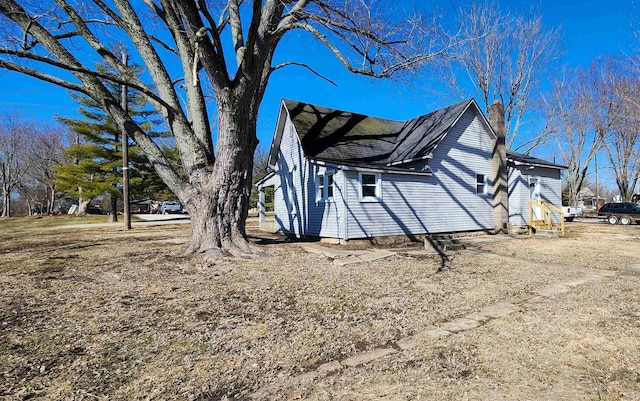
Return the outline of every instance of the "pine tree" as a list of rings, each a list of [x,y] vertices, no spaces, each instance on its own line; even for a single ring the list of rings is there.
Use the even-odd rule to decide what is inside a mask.
[[[121,129],[112,117],[105,113],[97,102],[85,96],[72,95],[73,100],[80,105],[79,112],[83,118],[77,119],[58,116],[58,120],[67,125],[76,136],[76,142],[64,151],[68,162],[56,167],[54,182],[61,192],[77,197],[79,201],[78,214],[84,214],[91,200],[101,196],[108,196],[110,200],[110,221],[117,222],[117,201],[121,199],[122,169]],[[174,197],[153,169],[137,145],[130,140],[129,149],[129,157],[130,193],[132,198]],[[154,114],[144,110],[145,104],[141,97],[133,91],[129,91],[129,114],[150,130],[157,124],[151,118]],[[112,86],[113,93],[118,93],[120,87]],[[154,136],[159,139],[164,136],[160,131]]]

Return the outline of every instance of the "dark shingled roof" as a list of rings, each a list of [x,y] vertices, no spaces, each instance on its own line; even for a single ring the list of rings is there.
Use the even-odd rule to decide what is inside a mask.
[[[562,169],[567,169],[567,167],[528,155],[523,154],[511,151],[507,151],[507,159],[523,164],[528,165],[546,166],[547,167]]]
[[[355,113],[331,109],[291,100],[283,100],[299,137],[306,156],[315,159],[361,165],[384,166],[428,156],[448,130],[472,101],[468,100],[404,122],[373,117]]]
[[[466,101],[453,105],[413,119],[408,121],[400,135],[397,139],[394,150],[390,156],[389,163],[397,163],[415,159],[429,155],[435,147],[444,136],[448,130],[461,115],[471,102],[471,99]]]

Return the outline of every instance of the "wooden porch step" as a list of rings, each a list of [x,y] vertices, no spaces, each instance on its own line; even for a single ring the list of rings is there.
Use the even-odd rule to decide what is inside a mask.
[[[546,229],[536,229],[534,235],[536,236],[552,238],[558,238],[559,236],[560,230],[556,229],[550,229],[552,230]]]
[[[532,220],[531,222],[531,226],[535,228],[540,227],[547,227],[548,225],[546,221],[544,220]]]

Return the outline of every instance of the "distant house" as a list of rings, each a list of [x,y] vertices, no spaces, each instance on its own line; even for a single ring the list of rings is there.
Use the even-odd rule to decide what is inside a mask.
[[[601,196],[596,197],[595,193],[588,187],[583,187],[578,193],[578,206],[587,209],[596,209],[598,204],[602,205],[602,204],[606,203],[606,198]]]
[[[560,171],[565,167],[514,152],[496,151],[496,133],[475,101],[471,99],[407,121],[394,121],[287,100],[282,101],[269,157],[270,173],[257,184],[262,195],[265,187],[274,186],[274,230],[290,235],[336,238],[343,240],[389,236],[500,230],[509,224],[523,226],[529,223],[529,199],[544,199],[556,205],[561,205]],[[496,162],[508,165],[508,217],[499,217],[496,202]]]

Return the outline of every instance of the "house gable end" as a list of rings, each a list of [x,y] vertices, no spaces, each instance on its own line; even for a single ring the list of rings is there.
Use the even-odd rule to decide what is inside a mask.
[[[281,145],[285,127],[287,122],[290,119],[284,100],[281,104],[273,137],[269,153],[268,162],[268,167],[272,169],[276,169],[277,164]]]
[[[487,134],[494,140],[496,136],[484,114],[480,110],[478,105],[474,99],[471,99],[412,120],[410,121],[418,121],[422,120],[427,121],[428,127],[432,129],[425,131],[429,136],[410,135],[413,137],[398,144],[392,155],[393,160],[387,165],[401,165],[427,159],[432,157],[434,151],[447,135],[458,123],[460,119],[467,111],[471,109],[479,119]]]

